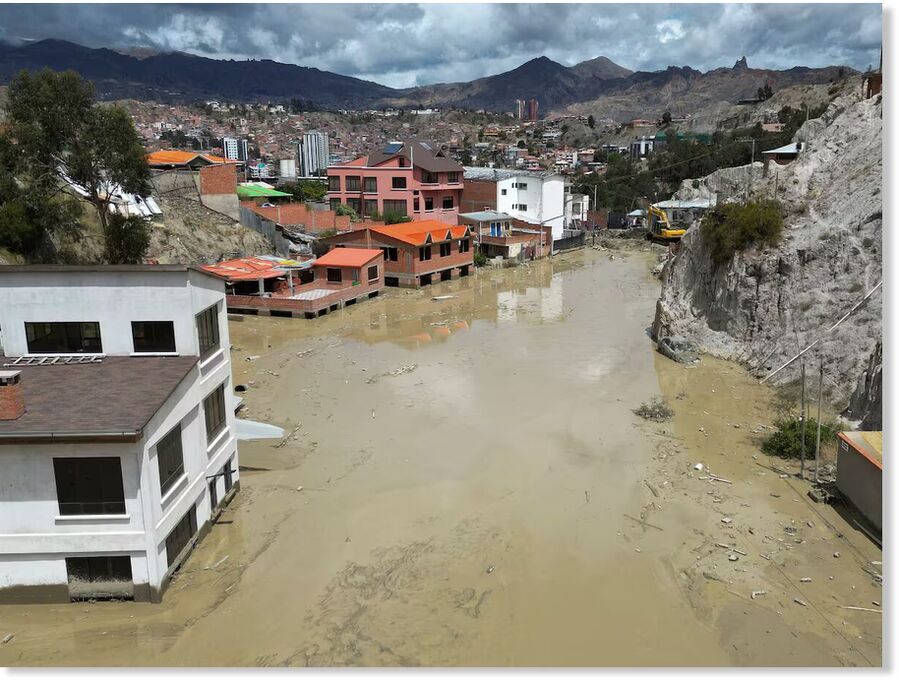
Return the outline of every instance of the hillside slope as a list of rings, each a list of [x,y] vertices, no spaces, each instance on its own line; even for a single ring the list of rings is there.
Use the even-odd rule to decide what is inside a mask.
[[[875,353],[882,336],[881,289],[847,321],[826,337],[821,334],[882,280],[882,107],[880,95],[864,101],[857,92],[837,98],[820,119],[809,121],[797,132],[796,139],[806,141],[806,150],[792,163],[762,177],[762,164],[721,170],[697,181],[684,181],[679,197],[709,196],[724,201],[750,196],[778,198],[785,211],[785,233],[778,247],[739,253],[725,266],[714,266],[697,224],[687,232],[676,255],[670,255],[662,274],[663,286],[653,326],[654,335],[679,334],[689,338],[710,354],[744,362],[760,378],[783,363],[818,337],[823,340],[807,358],[808,371],[815,375],[819,359],[825,363],[825,394],[832,405],[844,408],[858,385],[850,416],[859,420],[868,411],[879,423],[879,386],[879,360]],[[784,384],[798,379],[799,362],[776,376],[776,383]]]

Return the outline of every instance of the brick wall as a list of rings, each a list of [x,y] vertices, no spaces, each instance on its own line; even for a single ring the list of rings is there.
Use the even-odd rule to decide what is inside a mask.
[[[333,211],[329,210],[319,211],[310,209],[303,203],[288,203],[266,208],[256,206],[251,202],[242,202],[242,205],[246,206],[259,215],[275,223],[290,227],[296,227],[302,229],[306,232],[312,234],[330,230],[345,231],[352,230],[350,216],[339,216]]]
[[[485,210],[485,207],[495,211],[497,204],[496,198],[497,184],[492,181],[470,181],[466,180],[462,191],[460,205],[459,213],[468,213]]]
[[[236,194],[237,182],[236,165],[232,164],[219,164],[202,167],[199,171],[200,181],[200,191],[201,195]]]
[[[13,420],[23,415],[25,411],[24,395],[20,383],[0,386],[0,420]]]

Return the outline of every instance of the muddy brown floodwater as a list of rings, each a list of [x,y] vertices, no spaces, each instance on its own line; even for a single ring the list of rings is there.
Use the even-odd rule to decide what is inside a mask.
[[[753,432],[770,423],[765,393],[735,366],[709,360],[696,370],[678,366],[655,354],[647,334],[658,292],[646,253],[617,254],[585,250],[517,269],[479,271],[476,276],[415,291],[390,290],[382,297],[315,321],[249,317],[231,323],[235,382],[246,384],[246,417],[279,424],[290,434],[283,443],[262,441],[240,445],[242,490],[175,579],[161,604],[98,603],[43,606],[0,606],[0,630],[16,634],[0,651],[2,665],[587,666],[672,665],[880,665],[880,615],[840,609],[841,605],[867,606],[882,597],[869,570],[881,552],[831,510],[812,506],[795,480],[782,478],[758,452]],[[660,393],[675,407],[675,421],[659,425],[642,422],[631,410]],[[691,467],[698,460],[732,484],[709,481]],[[782,530],[791,522],[799,537]]]

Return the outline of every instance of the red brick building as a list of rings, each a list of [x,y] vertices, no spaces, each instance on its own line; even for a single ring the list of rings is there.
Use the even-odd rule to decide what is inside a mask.
[[[385,286],[416,287],[469,275],[473,267],[473,253],[471,232],[467,226],[450,226],[435,220],[377,226],[368,225],[352,231],[335,235],[321,240],[335,249],[347,247],[371,249],[380,249],[384,252]]]
[[[309,234],[316,234],[326,231],[345,231],[350,230],[352,226],[349,216],[338,216],[334,210],[319,211],[311,209],[305,203],[289,203],[267,207],[259,207],[252,201],[244,201],[241,205],[277,225],[298,229]]]
[[[384,286],[384,255],[380,249],[343,248],[333,250],[315,261],[311,266],[285,260],[281,261],[258,258],[243,258],[200,267],[206,271],[225,280],[227,308],[230,312],[259,315],[314,318],[378,295]]]

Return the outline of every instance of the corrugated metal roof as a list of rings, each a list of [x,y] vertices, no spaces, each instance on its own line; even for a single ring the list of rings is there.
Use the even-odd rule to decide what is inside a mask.
[[[513,220],[513,217],[507,214],[493,211],[481,211],[477,212],[459,214],[459,218],[481,222],[498,221],[509,221]]]
[[[551,171],[539,171],[512,169],[480,167],[464,167],[464,180],[479,180],[496,181],[508,179],[516,177],[530,177],[543,178],[560,175]]]
[[[237,194],[241,197],[255,198],[264,197],[289,197],[293,195],[278,190],[252,185],[239,185],[237,188]]]
[[[688,200],[668,200],[659,202],[652,205],[658,208],[663,209],[707,209],[712,207],[712,203],[711,199],[692,199]]]
[[[763,150],[762,154],[798,154],[801,150],[800,143],[792,143],[782,147],[770,150],[764,151]]]

